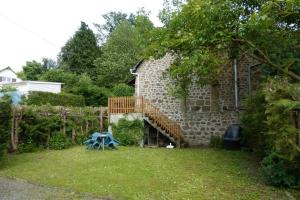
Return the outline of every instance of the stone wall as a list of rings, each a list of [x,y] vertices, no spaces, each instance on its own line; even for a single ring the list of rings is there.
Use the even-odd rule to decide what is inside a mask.
[[[238,115],[235,111],[234,84],[233,71],[231,64],[225,65],[219,79],[219,86],[213,89],[211,85],[201,86],[193,83],[189,89],[190,93],[185,103],[169,94],[169,86],[173,83],[166,74],[166,69],[170,66],[174,59],[172,55],[168,54],[164,57],[157,60],[151,59],[141,64],[137,70],[139,78],[136,79],[136,94],[143,96],[150,101],[170,118],[174,120],[181,125],[184,135],[184,139],[191,145],[208,145],[211,137],[212,136],[223,135],[229,124],[238,123]],[[239,75],[239,95],[244,95],[248,93],[247,76],[247,67],[244,65],[249,65],[250,60],[240,60],[238,73]],[[212,95],[212,91],[217,91],[218,95],[216,100],[216,96]],[[137,92],[137,86],[139,83],[139,92]],[[217,106],[217,109],[212,106],[213,104]]]

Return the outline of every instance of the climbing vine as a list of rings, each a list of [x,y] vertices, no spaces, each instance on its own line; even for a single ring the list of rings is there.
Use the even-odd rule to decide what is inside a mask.
[[[13,118],[15,130],[12,134],[14,139],[11,141],[14,147],[13,151],[24,152],[29,152],[39,148],[47,148],[62,149],[68,147],[70,143],[76,143],[80,144],[94,131],[104,130],[107,125],[107,116],[105,108],[81,107],[55,107],[47,105],[41,106],[18,106],[14,107]]]

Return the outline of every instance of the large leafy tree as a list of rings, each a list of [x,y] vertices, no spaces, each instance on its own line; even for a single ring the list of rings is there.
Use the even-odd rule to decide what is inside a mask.
[[[157,30],[153,37],[154,42],[150,45],[149,53],[161,56],[168,52],[176,53],[177,59],[170,69],[170,75],[176,80],[178,88],[184,95],[188,95],[187,87],[191,83],[192,77],[197,77],[197,82],[208,84],[217,84],[217,77],[222,68],[222,64],[230,61],[231,59],[236,58],[242,53],[247,53],[258,60],[273,73],[282,74],[290,77],[295,80],[300,80],[299,71],[299,46],[300,42],[299,29],[299,6],[300,2],[296,0],[285,1],[277,0],[270,1],[266,0],[227,0],[215,1],[191,0],[181,8],[180,12],[173,13],[168,25]]]
[[[42,63],[36,62],[38,61],[32,60],[34,61],[27,61],[25,66],[23,66],[23,71],[19,74],[22,79],[29,80],[38,80],[39,76],[41,76],[47,69],[43,67]]]
[[[103,53],[100,58],[96,59],[95,64],[97,68],[98,79],[97,84],[110,87],[115,83],[120,83],[124,82],[130,78],[129,68],[132,67],[140,58],[142,49],[140,45],[140,36],[136,29],[132,25],[125,21],[121,24],[120,24],[110,36],[106,43],[103,46]]]
[[[116,28],[109,36],[106,42],[102,47],[102,53],[101,57],[95,60],[95,64],[97,67],[97,76],[98,74],[97,84],[101,86],[111,87],[117,83],[123,83],[127,81],[132,76],[128,70],[141,59],[143,54],[144,50],[149,42],[149,33],[153,28],[153,24],[149,19],[147,13],[142,10],[135,16],[133,24],[127,21],[124,21],[116,27]]]
[[[97,44],[97,40],[93,32],[86,23],[82,22],[81,21],[81,25],[78,31],[77,30],[73,37],[69,39],[65,45],[61,50],[59,57],[60,66],[61,66],[67,70],[72,72],[76,74],[86,73],[94,78],[95,71],[95,67],[93,64],[94,60],[100,55],[100,49]]]
[[[131,25],[132,23],[133,25],[135,16],[132,14],[129,15],[120,11],[116,12],[112,12],[109,12],[101,16],[104,18],[105,22],[104,24],[94,24],[98,31],[98,33],[97,35],[100,42],[104,43],[109,35],[116,29],[116,27],[125,21],[129,22]]]

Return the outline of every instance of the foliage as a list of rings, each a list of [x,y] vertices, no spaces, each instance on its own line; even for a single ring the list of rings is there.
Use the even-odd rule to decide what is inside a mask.
[[[113,124],[112,126],[112,130],[115,138],[119,141],[121,145],[125,146],[130,145],[137,145],[143,138],[144,133],[143,129],[144,130],[142,121],[138,120],[139,119],[132,120],[128,120],[125,118],[121,118],[118,122],[117,124]]]
[[[107,106],[108,101],[108,97],[113,95],[109,89],[103,87],[99,87],[93,84],[92,80],[85,74],[80,76],[79,81],[75,84],[70,92],[81,95],[85,97],[85,101],[86,105],[91,106],[97,106],[101,105],[103,106]]]
[[[59,133],[54,133],[50,139],[49,142],[49,147],[50,149],[59,150],[65,149],[71,146],[71,143],[69,139],[62,133],[58,132]]]
[[[152,41],[153,41],[148,50],[148,55],[154,55],[159,57],[169,53],[175,54],[177,59],[170,68],[170,75],[175,81],[178,88],[187,96],[186,90],[193,80],[192,77],[200,84],[217,84],[219,75],[223,68],[232,58],[237,58],[242,54],[248,54],[261,62],[272,74],[283,74],[293,78],[295,80],[300,80],[299,71],[300,63],[298,58],[300,53],[299,44],[300,40],[299,33],[299,8],[300,4],[298,0],[285,1],[277,0],[273,1],[269,0],[256,1],[232,0],[213,1],[191,0],[182,6],[178,12],[172,12],[170,19],[166,26],[153,32]]]
[[[223,146],[223,137],[221,136],[212,136],[211,135],[210,142],[209,146],[211,147],[218,148],[222,148]]]
[[[146,47],[150,42],[150,33],[154,27],[152,23],[149,18],[149,13],[142,9],[140,9],[135,15],[131,15],[128,19],[126,14],[119,19],[116,14],[117,19],[112,20],[117,24],[113,25],[109,30],[110,33],[107,37],[106,41],[102,47],[102,53],[101,57],[97,58],[94,63],[97,68],[97,73],[98,77],[96,83],[100,86],[112,87],[114,84],[123,83],[129,80],[132,76],[129,71],[130,68],[142,59],[143,53]],[[108,20],[107,22],[109,25],[110,23]]]
[[[269,80],[264,90],[266,97],[265,97],[267,102],[266,111],[267,118],[266,123],[268,129],[267,136],[267,142],[272,145],[273,149],[277,152],[279,156],[290,161],[296,159],[300,154],[300,148],[297,144],[300,134],[300,130],[295,127],[293,119],[290,114],[292,110],[296,109],[300,109],[300,96],[293,96],[290,91],[297,90],[296,94],[300,92],[299,84],[292,85],[285,79],[276,78]]]
[[[3,85],[5,86],[1,86],[0,91],[1,92],[5,92],[3,93],[8,92],[16,91],[16,88],[8,85],[9,86]]]
[[[266,111],[266,105],[265,94],[261,91],[257,91],[257,92],[252,94],[252,96],[247,98],[247,99],[245,107],[246,109],[244,113],[242,114],[241,121],[243,128],[243,144],[259,154],[259,155],[264,156],[267,149],[267,144],[265,140],[266,139],[265,135],[267,131],[267,127],[265,123],[265,122],[267,118],[265,111]]]
[[[75,139],[75,143],[79,145],[83,145],[83,144],[88,138],[86,135],[81,133],[82,134],[77,134]]]
[[[121,83],[119,84],[114,85],[113,89],[112,87],[112,93],[116,96],[133,96],[134,92],[134,88],[133,87],[128,85],[124,83]]]
[[[32,143],[32,139],[30,138],[24,142],[19,144],[17,150],[18,153],[26,153],[33,152],[38,148]]]
[[[52,133],[59,131],[62,123],[62,121],[59,116],[56,115],[50,116],[50,113],[53,112],[51,107],[43,106],[41,109],[43,113],[39,113],[32,107],[28,107],[24,110],[22,122],[21,120],[20,124],[19,137],[19,141],[22,145],[20,150],[23,149],[32,151],[37,148],[44,148],[48,147],[50,138]]]
[[[55,149],[68,147],[70,142],[71,137],[73,143],[81,144],[86,137],[96,130],[99,130],[99,108],[83,107],[55,107],[47,105],[45,106],[22,106],[15,108],[16,112],[16,116],[22,114],[22,118],[20,122],[18,131],[19,137],[19,144],[17,148],[19,153],[26,152],[31,152],[37,149],[50,148],[55,148]]]
[[[25,66],[23,66],[23,71],[22,78],[24,78],[26,80],[38,80],[39,76],[41,76],[46,70],[47,69],[43,67],[42,64],[34,60],[32,61],[27,61]]]
[[[276,155],[276,153],[272,152],[272,153],[265,157],[262,161],[262,167],[261,172],[262,176],[266,182],[272,185],[277,186],[288,186],[286,187],[300,186],[300,175],[299,173],[300,167],[297,168],[295,164],[291,166],[291,163],[287,163],[287,162]]]
[[[100,41],[105,42],[108,37],[116,28],[118,26],[125,21],[130,22],[128,23],[133,24],[134,19],[134,15],[132,14],[128,15],[119,11],[117,12],[109,12],[101,16],[104,18],[105,22],[104,24],[95,24],[95,28],[96,27],[98,31],[98,35],[97,35],[100,40]]]
[[[53,69],[49,70],[39,77],[39,80],[46,81],[55,82],[59,82],[64,83],[64,85],[63,90],[67,92],[74,86],[74,84],[78,82],[79,78],[79,76],[73,73],[68,71],[64,71],[63,69],[59,68],[57,69]]]
[[[39,105],[49,104],[53,106],[70,106],[81,107],[85,105],[85,100],[83,96],[79,95],[70,94],[66,93],[62,93],[56,94],[48,92],[29,92],[29,93],[26,100],[26,104],[29,105]]]
[[[299,166],[300,148],[299,144],[300,130],[296,128],[293,117],[291,114],[294,109],[300,109],[300,90],[299,83],[290,84],[286,78],[274,77],[276,78],[271,78],[265,83],[261,92],[249,100],[250,102],[243,118],[244,134],[247,144],[253,149],[260,152],[263,157],[265,157],[262,163],[262,170],[263,176],[268,183],[276,185],[282,184],[284,186],[295,186],[300,183],[298,175],[295,172],[300,170]]]
[[[163,8],[159,13],[159,18],[162,23],[166,26],[168,26],[172,18],[173,17],[181,11],[181,8],[186,1],[187,0],[164,0],[163,3]]]
[[[112,87],[113,84],[118,83],[123,83],[130,79],[132,76],[128,70],[141,59],[142,46],[140,45],[141,36],[137,30],[130,24],[128,22],[124,21],[113,31],[107,41],[102,48],[103,53],[100,58],[95,60],[95,64],[97,67],[97,72],[98,76],[97,83],[98,85],[103,86]]]
[[[87,73],[93,78],[95,73],[95,68],[93,64],[94,60],[100,55],[100,50],[97,44],[96,38],[93,32],[86,23],[82,22],[81,21],[81,25],[79,29],[72,38],[71,37],[62,49],[59,56],[60,66],[71,72],[76,74]]]
[[[9,97],[5,96],[1,98],[0,99],[0,122],[1,120],[0,127],[0,160],[1,160],[5,153],[5,152],[8,148],[9,140],[10,136],[11,124],[11,100]]]
[[[109,89],[103,87],[99,87],[96,85],[94,83],[88,74],[85,74],[77,75],[71,72],[68,72],[61,69],[53,69],[55,70],[50,70],[48,71],[40,77],[41,80],[54,81],[62,82],[65,83],[63,90],[68,93],[71,93],[75,95],[83,96],[84,97],[84,101],[87,106],[97,106],[102,105],[106,106],[107,104],[107,100],[109,96],[113,96]],[[74,98],[74,101],[76,101],[76,98]],[[81,104],[81,101],[77,102]],[[82,106],[82,103],[81,105],[78,106]]]

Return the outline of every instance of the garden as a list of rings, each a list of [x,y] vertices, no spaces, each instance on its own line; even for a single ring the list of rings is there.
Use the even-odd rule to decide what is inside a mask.
[[[19,76],[24,80],[64,82],[62,93],[58,94],[38,92],[30,92],[20,105],[12,104],[11,98],[4,94],[16,89],[2,87],[0,91],[4,96],[0,98],[0,178],[7,178],[12,181],[23,180],[30,184],[66,190],[72,193],[87,194],[100,199],[227,199],[286,199],[291,200],[300,199],[300,78],[299,1],[266,0],[258,1],[230,0],[218,1],[182,0],[174,1],[166,0],[164,6],[159,15],[163,27],[155,27],[149,18],[149,13],[142,9],[136,13],[128,15],[121,12],[111,12],[104,15],[105,24],[94,24],[98,30],[97,34],[82,21],[80,27],[61,49],[57,62],[50,59],[44,59],[41,63],[34,61],[27,62]],[[144,135],[144,123],[139,120],[128,121],[125,117],[116,124],[109,124],[106,108],[109,96],[132,96],[135,92],[133,87],[126,84],[134,81],[129,69],[141,60],[151,58],[161,58],[171,51],[177,56],[164,75],[172,80],[168,92],[185,103],[194,80],[201,86],[220,87],[221,72],[234,65],[241,56],[247,55],[259,63],[255,65],[259,70],[259,82],[254,90],[249,86],[249,94],[236,100],[236,106],[233,110],[239,111],[243,136],[240,150],[223,150],[222,136],[211,136],[210,147],[173,149],[159,148],[144,148],[138,147]],[[107,131],[109,125],[120,145],[117,149],[93,150],[88,149],[82,144],[96,131]],[[232,98],[239,98],[237,85],[233,90]],[[251,68],[248,75],[250,82]]]

